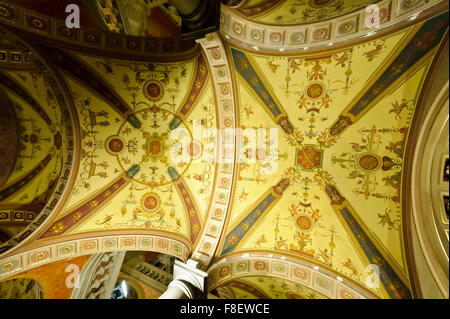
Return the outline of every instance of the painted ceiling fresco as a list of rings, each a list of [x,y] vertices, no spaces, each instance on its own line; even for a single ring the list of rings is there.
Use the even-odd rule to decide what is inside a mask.
[[[363,283],[367,275],[366,267],[376,259],[384,259],[396,286],[374,289],[379,296],[409,295],[408,278],[402,237],[401,180],[405,145],[421,86],[432,57],[428,45],[420,38],[425,35],[431,36],[433,21],[423,26],[410,28],[396,34],[337,52],[313,56],[275,57],[247,53],[233,47],[229,48],[236,76],[239,101],[240,125],[241,129],[278,127],[278,163],[264,161],[277,137],[267,137],[260,148],[253,152],[259,161],[249,159],[250,148],[244,155],[244,162],[240,164],[230,221],[220,255],[238,251],[265,250],[282,250],[289,254],[300,255],[327,265],[346,276]],[[244,137],[244,147],[251,145]],[[437,35],[434,40],[437,44],[440,39]]]
[[[276,25],[288,25],[318,22],[340,16],[365,7],[370,4],[373,4],[379,1],[357,0],[249,0],[242,6],[236,9],[240,13],[246,16],[250,19],[262,23]]]

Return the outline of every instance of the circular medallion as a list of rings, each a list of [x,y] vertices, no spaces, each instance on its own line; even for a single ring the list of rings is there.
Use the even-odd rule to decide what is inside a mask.
[[[323,95],[325,91],[323,84],[319,82],[315,82],[310,84],[306,87],[306,94],[309,98],[313,99],[317,99],[323,96]]]
[[[364,154],[359,158],[358,162],[358,166],[359,164],[360,168],[366,171],[372,171],[376,169],[380,166],[380,161],[376,155],[375,154],[367,153],[368,154]]]
[[[147,193],[142,197],[141,202],[141,208],[146,212],[150,213],[154,212],[159,209],[161,202],[160,197],[155,193]]]
[[[304,34],[301,32],[295,32],[291,34],[290,38],[292,43],[296,43],[295,44],[303,42],[304,38]]]
[[[251,32],[251,36],[254,40],[259,41],[261,38],[261,31],[257,30],[252,30]]]
[[[146,98],[152,101],[159,101],[157,100],[163,99],[162,98],[164,94],[164,89],[162,85],[159,81],[155,80],[149,80],[144,83],[143,90],[144,94]]]
[[[106,151],[112,155],[117,155],[120,153],[121,153],[124,148],[124,144],[122,140],[117,136],[110,136],[106,141],[105,145]]]
[[[313,226],[313,221],[309,216],[305,215],[301,215],[297,217],[296,221],[296,225],[299,230],[306,232],[311,230]]]
[[[260,270],[261,271],[266,269],[266,263],[263,261],[255,261],[254,266],[254,267],[256,270]]]

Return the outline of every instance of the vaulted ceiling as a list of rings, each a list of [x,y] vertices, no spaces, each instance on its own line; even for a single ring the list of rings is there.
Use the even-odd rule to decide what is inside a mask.
[[[3,17],[0,24],[5,36],[0,52],[32,57],[14,66],[0,62],[0,94],[3,116],[14,113],[14,121],[4,126],[13,141],[10,155],[1,163],[11,171],[0,178],[0,231],[4,254],[0,258],[0,279],[45,262],[111,250],[152,250],[170,254],[184,260],[192,256],[202,262],[205,270],[211,269],[211,288],[223,296],[242,298],[409,298],[413,296],[405,232],[407,215],[403,208],[405,196],[402,184],[411,124],[417,112],[420,93],[439,45],[447,35],[449,13],[434,14],[430,18],[408,23],[383,35],[324,48],[313,52],[297,49],[290,52],[267,52],[208,35],[195,49],[172,59],[144,54],[141,58],[128,52],[123,58],[94,48],[81,49],[48,37],[34,40],[24,26],[16,36],[14,26]],[[369,2],[340,0],[330,1],[269,1],[251,0],[230,9],[249,21],[278,27],[321,22],[363,9]],[[225,141],[227,136],[216,136],[216,129],[239,128],[238,136],[230,138],[234,160],[231,164],[211,161],[216,143]],[[372,270],[376,264],[382,273],[379,285],[367,284]],[[22,236],[38,215],[47,217],[33,227],[39,231]],[[0,0],[0,9],[13,10],[12,4]],[[239,255],[248,263],[232,262]],[[259,128],[266,136],[253,135]],[[0,140],[0,147],[7,147],[7,141]]]
[[[250,20],[271,25],[290,25],[312,23],[318,22],[334,18],[366,7],[371,4],[375,4],[381,1],[353,0],[272,0],[249,0],[242,5],[235,9],[239,13],[245,16]]]

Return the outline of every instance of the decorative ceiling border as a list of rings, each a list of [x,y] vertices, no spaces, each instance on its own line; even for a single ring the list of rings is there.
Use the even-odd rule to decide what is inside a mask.
[[[104,31],[94,28],[82,27],[78,29],[75,28],[71,29],[67,28],[64,21],[52,18],[35,12],[14,4],[5,0],[0,0],[0,22],[10,26],[30,33],[37,36],[59,42],[63,44],[69,45],[73,48],[78,46],[78,49],[94,49],[106,51],[112,54],[119,52],[123,54],[137,55],[153,57],[160,55],[167,55],[181,53],[185,53],[196,48],[196,44],[193,38],[156,38],[129,36],[118,33]]]
[[[296,258],[284,256],[276,252],[246,251],[228,255],[215,262],[208,270],[208,292],[238,278],[253,276],[269,276],[289,280],[307,287],[332,299],[378,299],[380,297],[371,292],[366,288],[352,282],[347,278],[341,278],[334,272],[312,263]]]
[[[124,234],[126,235],[105,236],[90,238],[79,239],[63,242],[59,242],[35,249],[23,252],[7,258],[0,263],[0,280],[32,268],[64,259],[77,257],[83,255],[87,255],[117,251],[130,250],[151,251],[168,254],[186,261],[189,257],[190,249],[183,241],[162,236],[152,235],[136,235]]]
[[[218,153],[216,167],[216,174],[211,194],[211,200],[202,231],[191,258],[199,262],[202,269],[206,269],[212,259],[217,248],[223,231],[232,194],[235,168],[235,163],[236,143],[234,134],[236,126],[237,119],[234,95],[234,90],[231,75],[231,71],[224,46],[219,34],[216,32],[207,35],[205,38],[198,41],[202,49],[207,60],[215,91],[217,115],[217,127],[220,131],[222,140],[218,141],[216,149]],[[233,132],[232,136],[228,136],[225,130],[230,130]]]
[[[10,31],[6,30],[5,34],[11,38],[11,42],[16,44],[19,50],[33,62],[41,72],[47,85],[53,90],[56,99],[61,109],[61,114],[63,127],[59,128],[65,134],[65,143],[61,147],[63,151],[63,161],[60,175],[53,189],[53,191],[45,206],[33,222],[26,227],[18,234],[10,239],[6,242],[0,245],[0,257],[21,245],[28,238],[44,225],[49,216],[53,216],[62,209],[63,204],[71,189],[78,170],[78,159],[80,152],[80,143],[77,142],[80,137],[80,130],[78,124],[78,117],[74,106],[58,80],[58,76],[51,70],[40,55],[35,53],[33,49],[25,44],[20,40]],[[2,11],[0,5],[0,17]]]
[[[384,0],[377,3],[380,14],[380,23],[378,28],[373,28],[364,23],[372,15],[366,12],[366,8],[326,21],[308,24],[287,26],[277,25],[270,25],[256,22],[238,13],[235,9],[222,5],[220,20],[220,31],[225,38],[234,41],[250,48],[268,50],[277,50],[281,52],[288,50],[304,50],[333,45],[355,39],[369,37],[400,22],[416,19],[422,12],[444,1],[442,0],[418,1],[414,2],[403,0]]]

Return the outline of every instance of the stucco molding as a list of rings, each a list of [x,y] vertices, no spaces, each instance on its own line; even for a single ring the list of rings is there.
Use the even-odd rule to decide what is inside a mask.
[[[269,51],[289,52],[303,50],[326,49],[329,45],[334,47],[342,43],[349,45],[357,39],[365,41],[371,40],[378,34],[386,30],[395,30],[397,25],[419,19],[439,5],[448,6],[443,0],[420,1],[408,8],[402,0],[384,0],[377,3],[381,17],[379,27],[375,28],[364,22],[370,17],[365,8],[331,19],[314,23],[298,25],[270,25],[251,20],[230,7],[222,5],[220,20],[220,31],[223,36],[232,43],[237,43],[242,48],[252,49],[258,51]]]

